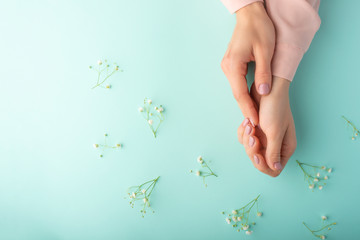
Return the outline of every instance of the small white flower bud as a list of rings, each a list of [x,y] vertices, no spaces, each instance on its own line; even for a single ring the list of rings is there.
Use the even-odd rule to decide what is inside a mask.
[[[324,179],[327,180],[328,178],[328,176],[325,176]]]
[[[241,217],[237,217],[237,221],[241,221],[243,219]]]
[[[93,144],[94,149],[95,148],[98,148],[99,146],[99,144]]]
[[[231,219],[229,218],[227,218],[225,219],[228,224],[232,223],[231,222]]]
[[[237,210],[232,210],[232,214],[237,214],[238,213]]]
[[[153,124],[153,120],[149,119],[151,120],[148,120],[148,124],[151,125]]]
[[[147,192],[145,191],[147,190],[143,189],[140,191],[144,194]]]
[[[324,170],[326,169],[326,166],[322,166],[321,169]]]
[[[312,185],[309,185],[309,189],[313,189],[314,188],[314,184],[310,184]]]
[[[257,212],[257,216],[261,217],[262,216],[262,212]]]
[[[158,107],[154,107],[155,110],[158,110]]]
[[[107,84],[109,85],[106,85],[106,88],[109,89],[111,88],[111,85]]]
[[[320,237],[322,240],[326,239],[326,236],[325,235],[321,235]]]
[[[352,137],[352,140],[355,140],[355,137]]]
[[[237,222],[237,218],[235,217],[236,216],[232,217],[232,220],[235,222]]]
[[[253,231],[248,231],[250,230],[246,231],[246,235],[251,235]]]
[[[329,168],[328,171],[330,174],[332,172],[332,168]]]
[[[163,112],[164,110],[161,106],[158,110],[158,112]]]
[[[119,70],[119,66],[116,66],[115,69],[117,72]]]
[[[318,178],[314,178],[314,182],[318,182],[320,180]]]
[[[102,65],[102,61],[100,60],[98,60],[97,64],[100,65]]]
[[[316,176],[319,177],[320,177],[320,173],[317,173]]]
[[[147,100],[148,104],[152,104],[152,100],[150,99]]]
[[[132,192],[131,197],[134,198],[136,197],[136,193],[134,192]]]
[[[148,200],[145,196],[145,198],[143,198],[143,202],[146,203],[148,202]]]
[[[196,175],[199,176],[201,175],[201,172],[200,171],[196,171]]]
[[[327,220],[327,217],[325,216],[321,216],[322,220]]]
[[[202,156],[199,156],[197,159],[197,160],[201,165],[203,163],[203,159]]]
[[[249,225],[245,225],[241,228],[244,230],[248,230],[249,229]]]
[[[121,144],[117,143],[119,144],[116,144],[117,149],[118,148],[121,148]]]
[[[318,189],[321,190],[323,189],[323,186],[319,186]]]
[[[139,107],[138,110],[139,112],[143,112],[144,110],[144,108],[143,107]]]

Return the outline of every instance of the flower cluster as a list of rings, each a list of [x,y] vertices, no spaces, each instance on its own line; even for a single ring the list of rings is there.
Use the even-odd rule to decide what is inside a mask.
[[[163,116],[164,109],[162,105],[157,106],[153,106],[152,100],[148,98],[145,98],[143,107],[139,107],[138,110],[142,115],[147,122],[147,123],[151,130],[155,138],[156,138],[157,134],[157,132],[160,126],[164,119],[164,114]]]
[[[255,205],[256,203],[257,212],[256,216],[260,217],[263,215],[262,212],[259,212],[258,207],[258,200],[260,196],[259,194],[258,196],[243,207],[239,209],[234,210],[233,209],[231,213],[227,213],[223,212],[221,213],[228,216],[225,218],[225,220],[227,224],[231,224],[233,228],[237,230],[237,232],[244,231],[245,231],[245,234],[250,235],[254,232],[253,231],[250,226],[253,225],[254,227],[255,223],[255,222],[250,223],[249,220],[250,213],[252,209]]]
[[[120,149],[122,146],[122,144],[118,143],[114,145],[116,146],[111,146],[107,144],[107,139],[108,135],[106,132],[104,135],[105,139],[104,137],[104,144],[102,144],[94,143],[93,146],[95,149],[101,149],[102,151],[100,155],[98,156],[103,157],[103,153],[105,149]]]
[[[331,230],[331,226],[336,225],[338,224],[335,222],[328,224],[326,224],[326,220],[329,218],[326,216],[322,216],[321,218],[324,226],[317,230],[313,230],[303,222],[303,225],[316,237],[323,240],[326,239],[326,234]]]
[[[190,170],[190,173],[195,172],[196,176],[202,177],[203,178],[203,182],[206,188],[207,186],[207,184],[205,182],[205,178],[211,176],[219,177],[211,170],[211,169],[202,157],[203,156],[199,156],[197,159],[197,161],[201,166],[202,167],[207,169],[209,171],[194,170],[196,171]]]
[[[360,131],[357,129],[355,125],[344,116],[341,117],[346,121],[347,125],[351,127],[352,129],[352,138],[350,139],[354,140],[360,135]]]
[[[320,190],[321,190],[325,187],[327,179],[328,180],[329,179],[328,174],[330,174],[333,170],[332,168],[328,168],[325,166],[315,166],[305,163],[300,162],[296,160],[297,163],[301,169],[303,171],[305,180],[307,181],[309,185],[309,189],[315,189],[316,187]],[[306,171],[306,167],[308,169],[312,169],[312,172],[308,171]]]
[[[93,89],[97,87],[101,87],[108,89],[112,88],[110,84],[105,85],[105,87],[103,85],[105,82],[107,80],[113,75],[117,72],[123,72],[115,62],[113,66],[107,63],[107,60],[104,60],[104,64],[101,60],[98,60],[97,65],[98,66],[89,66],[89,69],[91,69],[97,72],[97,81],[95,85],[91,88]]]
[[[154,214],[154,210],[151,209],[150,204],[150,197],[157,182],[160,176],[156,178],[146,182],[138,186],[134,186],[129,188],[128,191],[128,198],[130,199],[129,203],[133,209],[134,206],[136,201],[141,201],[143,207],[140,211],[142,215],[143,218],[146,213],[147,213],[147,208],[151,210]]]

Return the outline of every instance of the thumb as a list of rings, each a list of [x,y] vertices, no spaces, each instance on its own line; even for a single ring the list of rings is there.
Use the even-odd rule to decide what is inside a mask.
[[[265,155],[266,157],[266,161],[269,167],[273,170],[279,173],[283,168],[282,164],[281,163],[281,155],[282,139],[284,138],[278,138],[276,139],[268,139],[266,151]]]
[[[263,51],[258,51],[260,52],[255,52],[255,83],[257,92],[261,95],[267,95],[270,93],[271,89],[272,82],[271,63],[271,55],[267,54]]]

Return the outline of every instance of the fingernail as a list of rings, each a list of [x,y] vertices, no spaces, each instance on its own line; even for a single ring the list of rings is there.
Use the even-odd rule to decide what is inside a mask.
[[[245,127],[249,122],[249,119],[247,117],[243,122],[243,124],[241,124]]]
[[[260,94],[263,95],[265,95],[269,93],[270,92],[270,88],[269,84],[265,83],[259,85],[259,89],[258,89]]]
[[[251,136],[250,135],[249,142],[249,146],[252,147],[254,145],[255,141],[255,139]]]
[[[254,122],[250,119],[250,121],[253,127],[255,127],[255,126]]]
[[[278,163],[274,163],[274,168],[278,170],[282,170],[283,168],[280,162],[276,162]]]
[[[259,158],[255,155],[254,156],[254,160],[256,164],[259,164],[260,162]]]
[[[251,128],[248,124],[245,129],[245,132],[248,136],[250,134],[252,129]]]

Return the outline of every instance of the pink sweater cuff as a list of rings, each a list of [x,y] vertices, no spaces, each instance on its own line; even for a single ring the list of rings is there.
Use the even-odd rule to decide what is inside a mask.
[[[263,2],[263,0],[221,0],[230,13],[234,13],[238,10],[252,3],[257,2]]]
[[[304,54],[304,50],[298,47],[284,43],[277,43],[275,49],[274,54],[272,60],[272,75],[289,80],[290,82],[294,78],[297,68]]]

